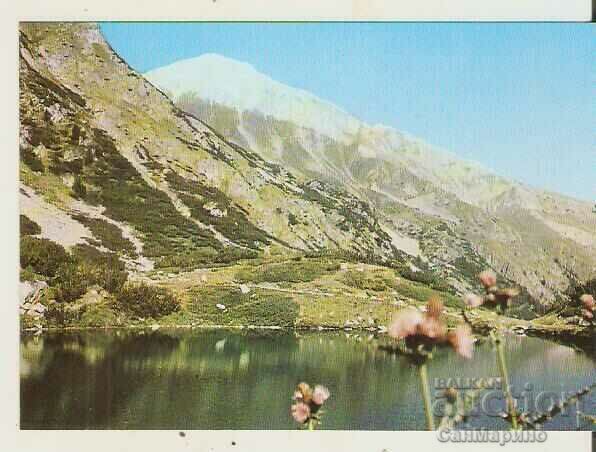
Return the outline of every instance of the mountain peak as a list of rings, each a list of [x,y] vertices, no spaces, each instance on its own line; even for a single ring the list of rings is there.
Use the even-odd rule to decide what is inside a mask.
[[[150,72],[156,72],[170,68],[181,69],[192,69],[203,70],[210,67],[213,68],[219,68],[223,70],[237,71],[238,74],[252,74],[255,76],[265,76],[258,72],[254,66],[249,63],[233,59],[217,53],[206,53],[197,56],[175,62],[171,64]]]
[[[194,94],[204,101],[216,102],[241,111],[256,111],[264,115],[291,122],[300,126],[318,130],[333,138],[340,139],[357,131],[363,125],[360,121],[331,103],[321,99],[306,91],[285,85],[256,70],[251,64],[239,61],[214,53],[208,53],[193,58],[182,60],[146,73],[145,77],[159,88],[169,93],[176,101],[181,95]]]

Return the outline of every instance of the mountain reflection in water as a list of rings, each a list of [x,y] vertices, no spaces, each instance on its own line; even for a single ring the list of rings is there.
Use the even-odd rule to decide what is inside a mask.
[[[279,332],[161,330],[152,332],[128,330],[45,334],[37,337],[25,335],[21,339],[21,429],[296,429],[288,412],[294,386],[301,380],[327,385],[331,392],[323,429],[391,430],[419,430],[425,427],[417,372],[405,359],[387,354],[377,349],[374,339],[370,334]],[[593,359],[570,348],[540,339],[508,336],[505,343],[512,384],[521,391],[530,383],[534,401],[539,393],[543,404],[565,391],[575,391],[596,381],[596,374]],[[441,378],[498,376],[494,353],[488,340],[476,346],[475,359],[467,361],[447,351],[439,351],[429,366],[432,389],[435,379]],[[505,429],[509,426],[493,413],[473,415],[467,426]],[[574,409],[544,425],[545,429],[576,429],[576,417]],[[595,414],[596,396],[592,393],[580,401],[584,412]]]

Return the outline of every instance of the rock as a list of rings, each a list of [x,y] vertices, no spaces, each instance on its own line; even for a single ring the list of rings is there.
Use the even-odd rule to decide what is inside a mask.
[[[245,284],[241,284],[239,287],[242,294],[248,294],[250,292],[250,288],[246,285]]]
[[[59,122],[60,121],[64,118],[65,114],[60,104],[57,103],[45,108],[47,115],[48,119],[53,123]]]
[[[61,176],[62,181],[65,186],[72,188],[74,185],[75,181],[75,177],[71,174],[66,174]]]
[[[223,211],[222,210],[218,208],[216,203],[212,201],[213,202],[204,203],[203,208],[208,211],[211,216],[220,218],[226,216],[227,216],[227,209]]]
[[[415,273],[420,271],[420,269],[416,266],[411,263],[408,263],[408,264],[410,271],[411,271]]]
[[[222,311],[226,309],[226,306],[222,304],[218,303],[217,305],[216,303],[216,307],[221,310],[222,310]]]
[[[20,300],[21,304],[28,300],[32,296],[34,296],[36,292],[39,292],[48,287],[47,283],[43,281],[26,281],[20,283]]]
[[[47,309],[45,306],[40,303],[36,303],[36,304],[32,306],[32,310],[35,312],[43,315]]]
[[[87,291],[77,302],[81,304],[95,304],[100,303],[105,301],[111,297],[109,293],[99,286],[92,286]]]

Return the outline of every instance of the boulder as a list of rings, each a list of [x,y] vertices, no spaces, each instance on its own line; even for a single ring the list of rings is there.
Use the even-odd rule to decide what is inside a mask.
[[[111,296],[106,290],[99,286],[91,286],[87,291],[82,297],[77,300],[76,304],[95,304],[103,302],[110,298]]]
[[[45,306],[38,302],[39,303],[34,304],[31,309],[35,312],[41,315],[42,315],[46,312],[47,308]]]
[[[40,292],[48,287],[47,283],[43,281],[25,281],[20,283],[20,304],[27,302],[25,301],[30,301],[31,297],[34,297],[36,293]]]

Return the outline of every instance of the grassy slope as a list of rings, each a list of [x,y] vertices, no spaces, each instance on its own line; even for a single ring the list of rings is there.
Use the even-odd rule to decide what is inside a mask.
[[[372,328],[387,325],[398,310],[408,306],[422,308],[430,297],[438,296],[445,302],[445,318],[450,327],[465,321],[462,315],[463,302],[450,293],[432,289],[423,284],[403,278],[395,269],[355,262],[349,263],[334,257],[310,258],[286,255],[247,260],[225,267],[207,268],[185,273],[169,274],[159,271],[136,277],[152,284],[169,288],[176,292],[182,300],[182,310],[159,321],[163,325],[226,326],[230,327],[267,326],[310,328]],[[510,331],[522,332],[592,349],[593,330],[568,323],[563,319],[552,315],[540,317],[530,321],[505,316],[483,309],[478,309],[465,315],[477,333],[484,334],[494,328]],[[241,286],[249,287],[249,293],[242,293]],[[224,304],[225,311],[218,309],[215,304]]]
[[[387,324],[396,310],[407,305],[421,306],[433,295],[440,296],[454,315],[461,307],[460,301],[452,294],[434,290],[422,284],[400,277],[396,270],[368,264],[346,263],[335,258],[317,258],[274,256],[266,259],[247,260],[232,266],[199,270],[175,275],[154,272],[151,276],[137,276],[147,282],[170,288],[179,294],[183,302],[183,311],[168,319],[164,319],[165,323],[188,324],[285,326],[312,327],[342,327],[349,323],[356,327],[366,327]],[[246,285],[251,291],[242,295],[240,285]],[[228,308],[223,312],[216,307],[217,302],[223,304]],[[280,319],[282,310],[284,321],[280,324],[271,321]]]

